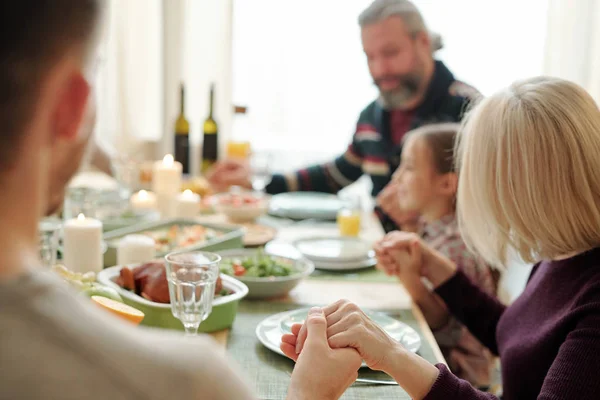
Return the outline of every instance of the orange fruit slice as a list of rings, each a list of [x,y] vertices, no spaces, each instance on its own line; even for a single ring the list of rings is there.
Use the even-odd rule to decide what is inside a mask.
[[[108,311],[136,325],[138,325],[144,318],[144,313],[132,307],[127,305],[105,297],[99,296],[91,296],[92,301]]]

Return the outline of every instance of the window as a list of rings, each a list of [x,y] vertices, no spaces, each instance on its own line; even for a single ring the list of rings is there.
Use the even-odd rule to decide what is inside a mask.
[[[234,124],[234,136],[250,138],[255,149],[271,151],[278,155],[276,169],[294,169],[309,162],[324,161],[342,152],[350,142],[359,112],[378,95],[369,75],[360,41],[360,30],[356,20],[359,14],[372,0],[305,0],[301,2],[270,0],[234,0],[233,35],[233,102],[248,106],[247,123],[240,129]],[[548,0],[507,0],[500,2],[469,0],[416,0],[415,4],[419,7],[431,30],[441,33],[446,47],[437,54],[460,79],[472,84],[486,95],[517,79],[542,74]]]

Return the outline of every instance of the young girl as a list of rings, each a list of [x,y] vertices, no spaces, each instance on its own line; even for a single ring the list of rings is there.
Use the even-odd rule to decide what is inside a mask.
[[[483,290],[493,296],[496,292],[496,286],[491,269],[478,257],[468,251],[459,231],[455,214],[455,201],[457,189],[458,177],[454,170],[454,159],[453,155],[456,135],[459,127],[457,123],[429,125],[415,130],[406,135],[400,166],[394,175],[394,180],[399,192],[400,207],[403,211],[418,213],[422,216],[417,231],[426,243],[452,260]],[[427,283],[398,273],[394,263],[389,260],[389,248],[398,232],[392,232],[379,242],[376,247],[380,267],[391,275],[397,275],[413,299],[421,308],[434,333],[440,347],[454,373],[480,387],[489,385],[491,354],[457,320],[451,317],[443,301],[427,287]]]

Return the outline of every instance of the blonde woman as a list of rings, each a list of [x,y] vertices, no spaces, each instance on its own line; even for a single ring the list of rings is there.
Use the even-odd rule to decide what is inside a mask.
[[[508,308],[479,288],[449,260],[423,243],[415,234],[407,233],[398,237],[390,255],[402,274],[427,277],[449,309],[480,341],[501,358],[504,399],[597,399],[600,395],[600,224],[600,111],[590,96],[576,84],[553,78],[537,78],[520,82],[482,101],[466,118],[458,144],[459,185],[458,192],[458,215],[464,237],[468,244],[491,263],[504,265],[508,248],[514,248],[525,261],[537,261],[524,293]],[[364,315],[355,305],[341,301],[325,308],[331,347],[354,347],[372,368],[388,372],[414,399],[490,399],[494,396],[479,391],[450,373],[444,365],[433,366],[417,356],[407,352]],[[304,329],[296,325],[294,335],[284,336],[282,348],[294,359],[304,340]]]

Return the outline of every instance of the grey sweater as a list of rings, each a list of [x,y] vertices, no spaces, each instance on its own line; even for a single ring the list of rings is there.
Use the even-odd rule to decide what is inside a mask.
[[[182,334],[136,327],[120,320],[84,299],[77,298],[61,280],[46,272],[33,272],[14,281],[0,283],[0,399],[12,400],[21,399],[101,400],[140,399],[249,399],[254,398],[246,384],[230,366],[216,343],[209,337],[185,338]]]

